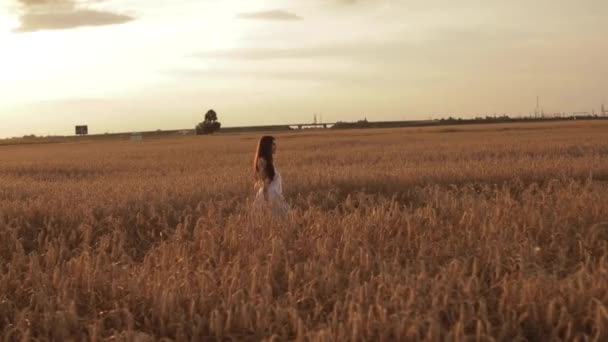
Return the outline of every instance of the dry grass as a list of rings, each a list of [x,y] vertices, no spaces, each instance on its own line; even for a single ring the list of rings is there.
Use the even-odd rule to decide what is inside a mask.
[[[250,167],[256,136],[243,135],[166,139],[136,143],[117,141],[0,148],[0,336],[6,340],[215,340],[506,340],[606,340],[608,334],[608,122],[576,123],[509,125],[289,134],[279,136],[278,164],[284,177],[286,196],[295,208],[289,222],[250,218],[248,209],[253,195]]]

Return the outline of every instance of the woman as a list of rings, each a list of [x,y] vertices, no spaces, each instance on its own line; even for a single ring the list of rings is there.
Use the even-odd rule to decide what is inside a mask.
[[[255,188],[257,192],[254,202],[254,207],[259,209],[263,207],[270,208],[273,215],[282,216],[287,214],[289,207],[284,198],[282,192],[282,185],[281,176],[274,164],[273,156],[276,151],[276,147],[275,138],[271,136],[264,136],[259,140],[254,161],[254,166]]]

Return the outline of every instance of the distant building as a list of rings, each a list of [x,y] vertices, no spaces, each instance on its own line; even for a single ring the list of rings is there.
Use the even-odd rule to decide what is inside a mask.
[[[135,132],[133,133],[132,134],[130,140],[136,142],[141,142],[143,139],[143,135],[141,133]]]

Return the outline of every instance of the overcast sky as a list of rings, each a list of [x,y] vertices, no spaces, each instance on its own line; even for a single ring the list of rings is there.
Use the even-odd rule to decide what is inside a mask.
[[[537,94],[546,112],[599,111],[602,102],[608,104],[608,0],[482,0],[288,0],[0,0],[0,137],[28,134],[71,134],[75,124],[89,124],[91,133],[192,128],[210,107],[216,110],[224,126],[311,122],[315,111],[326,121],[367,119],[372,120],[428,119],[452,115],[472,116],[496,113],[527,114],[534,110]]]

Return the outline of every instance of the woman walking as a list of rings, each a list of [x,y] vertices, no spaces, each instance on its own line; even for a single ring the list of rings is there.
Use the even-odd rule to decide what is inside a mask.
[[[254,166],[255,188],[257,192],[254,202],[255,209],[268,208],[274,216],[284,217],[289,212],[289,206],[285,200],[282,193],[282,179],[279,171],[275,166],[273,157],[276,152],[276,142],[274,137],[270,136],[264,136],[258,141],[257,149],[254,160]]]

